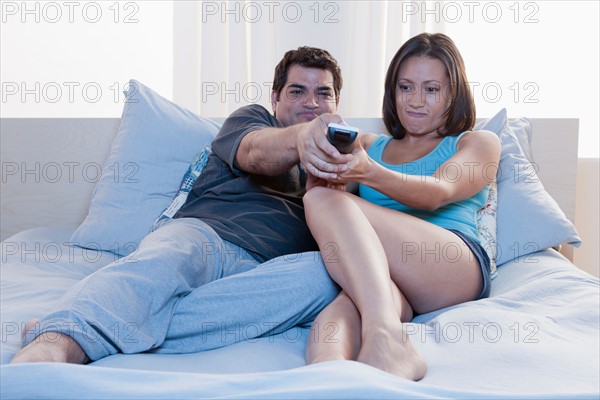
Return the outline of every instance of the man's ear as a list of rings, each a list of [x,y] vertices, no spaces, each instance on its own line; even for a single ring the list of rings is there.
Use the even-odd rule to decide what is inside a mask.
[[[273,114],[275,115],[276,111],[276,107],[278,102],[277,97],[278,97],[276,91],[272,90],[271,95],[271,102]]]

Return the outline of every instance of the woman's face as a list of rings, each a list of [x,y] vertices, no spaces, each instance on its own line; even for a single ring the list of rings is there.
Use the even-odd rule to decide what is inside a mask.
[[[407,133],[420,135],[435,132],[445,124],[446,120],[444,114],[450,103],[449,92],[449,81],[444,64],[440,60],[426,57],[411,57],[402,64],[398,75],[396,93],[396,111],[402,126],[406,129]]]

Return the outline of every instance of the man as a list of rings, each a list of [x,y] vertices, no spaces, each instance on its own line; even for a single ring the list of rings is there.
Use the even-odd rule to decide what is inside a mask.
[[[97,360],[112,354],[150,351],[180,353],[207,350],[254,337],[282,332],[296,325],[310,322],[337,294],[338,288],[327,274],[305,222],[302,198],[308,178],[310,185],[319,179],[330,179],[345,169],[352,156],[341,154],[326,141],[325,132],[328,122],[343,122],[336,112],[342,83],[341,72],[335,60],[324,50],[304,47],[287,52],[276,68],[271,99],[274,117],[263,106],[253,105],[240,108],[228,118],[214,141],[207,166],[195,183],[187,201],[173,220],[166,221],[142,241],[138,252],[108,265],[80,282],[65,294],[51,314],[27,324],[23,347],[11,362],[51,361],[79,363]]]

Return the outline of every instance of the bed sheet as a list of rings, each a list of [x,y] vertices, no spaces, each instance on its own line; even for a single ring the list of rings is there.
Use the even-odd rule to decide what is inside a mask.
[[[428,362],[428,375],[419,382],[409,382],[357,362],[335,361],[308,366],[304,363],[304,350],[307,341],[312,339],[307,328],[296,328],[279,335],[249,341],[201,353],[174,355],[156,354],[114,355],[85,366],[47,363],[14,365],[7,364],[20,346],[20,333],[24,322],[47,312],[56,298],[77,281],[114,260],[115,255],[70,247],[67,242],[74,228],[37,228],[20,233],[2,242],[1,294],[0,311],[2,326],[0,381],[0,398],[337,398],[429,398],[433,397],[476,398],[485,397],[598,398],[600,394],[600,361],[599,309],[600,295],[598,279],[578,269],[553,250],[544,250],[502,265],[493,284],[490,298],[463,304],[419,316],[406,327],[412,341]]]

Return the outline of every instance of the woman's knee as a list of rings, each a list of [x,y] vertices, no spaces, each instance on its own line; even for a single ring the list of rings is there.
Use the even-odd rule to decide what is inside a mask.
[[[313,207],[317,206],[323,202],[327,200],[328,193],[332,190],[325,187],[317,186],[319,187],[314,187],[307,191],[303,197],[303,200],[305,207]]]
[[[344,201],[349,194],[339,190],[331,189],[324,187],[313,187],[303,197],[306,218],[308,222],[315,218],[318,220],[328,215],[334,207],[339,206],[340,202]]]

